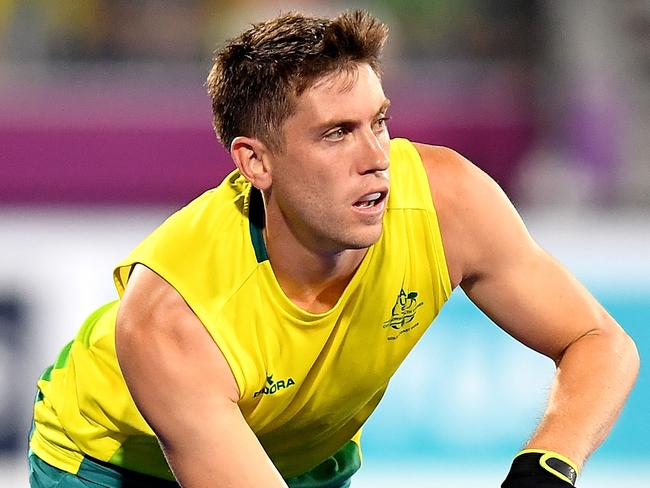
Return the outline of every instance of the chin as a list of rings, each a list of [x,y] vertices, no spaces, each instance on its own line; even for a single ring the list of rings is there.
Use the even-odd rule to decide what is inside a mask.
[[[354,236],[350,235],[346,241],[346,247],[349,249],[363,249],[368,248],[377,242],[380,238],[382,234],[383,230],[383,225],[379,224],[376,228],[369,229],[365,229],[365,232],[358,234]]]

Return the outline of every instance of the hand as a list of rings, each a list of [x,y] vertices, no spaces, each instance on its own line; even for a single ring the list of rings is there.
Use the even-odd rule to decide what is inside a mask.
[[[524,450],[514,458],[510,471],[500,488],[569,488],[574,486],[578,471],[574,463],[563,456],[551,451],[537,450]]]

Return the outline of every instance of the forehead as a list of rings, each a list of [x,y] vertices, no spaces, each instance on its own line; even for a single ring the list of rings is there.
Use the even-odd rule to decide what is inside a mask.
[[[355,67],[350,70],[344,70],[329,74],[319,79],[302,93],[296,100],[294,116],[301,119],[307,119],[311,122],[316,123],[325,120],[340,118],[371,117],[375,115],[386,100],[379,77],[369,65],[363,64]]]

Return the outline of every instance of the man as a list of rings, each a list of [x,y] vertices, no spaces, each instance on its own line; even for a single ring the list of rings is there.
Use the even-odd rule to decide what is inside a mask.
[[[114,277],[121,298],[93,313],[40,381],[30,453],[32,487],[58,481],[61,486],[169,486],[176,480],[184,487],[346,487],[360,465],[359,430],[381,398],[393,374],[457,285],[508,334],[554,360],[559,367],[546,414],[523,452],[516,457],[503,487],[571,487],[582,464],[608,433],[634,381],[639,361],[633,342],[595,300],[565,270],[534,243],[506,197],[489,177],[450,149],[388,139],[388,104],[379,77],[379,55],[387,35],[387,27],[359,10],[328,20],[289,14],[254,26],[218,53],[208,79],[217,135],[230,152],[237,168],[223,183],[177,212],[118,265]]]

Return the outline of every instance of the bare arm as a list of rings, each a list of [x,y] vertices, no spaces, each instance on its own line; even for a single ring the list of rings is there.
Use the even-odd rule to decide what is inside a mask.
[[[533,241],[515,210],[498,186],[478,168],[448,149],[418,146],[425,163],[438,211],[453,284],[461,286],[472,301],[506,332],[524,344],[552,359],[557,364],[557,373],[544,417],[526,447],[556,451],[570,458],[580,466],[605,438],[613,425],[636,378],[639,366],[638,354],[632,340],[586,289],[563,267]]]
[[[154,272],[141,265],[137,265],[130,279],[119,310],[116,328],[116,349],[119,363],[130,391],[139,409],[156,434],[176,478],[183,487],[287,487],[242,416],[237,404],[239,393],[235,380],[223,355],[198,319],[176,291]]]

